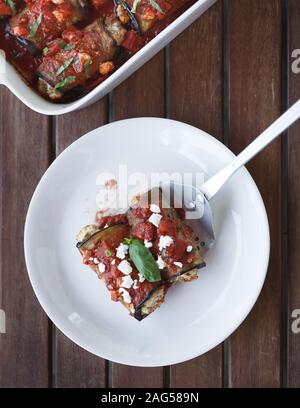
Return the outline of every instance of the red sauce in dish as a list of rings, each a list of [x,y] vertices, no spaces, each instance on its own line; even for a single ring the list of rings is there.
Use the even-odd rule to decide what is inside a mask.
[[[64,103],[72,101],[86,94],[106,79],[110,74],[116,70],[158,34],[196,1],[194,0],[188,0],[183,7],[169,15],[163,16],[161,15],[154,24],[146,33],[141,34],[129,27],[124,40],[120,47],[118,54],[114,59],[114,69],[106,75],[105,74],[88,79],[85,84],[78,89],[69,91],[64,94],[62,98],[56,101],[48,98],[52,102]],[[7,31],[8,24],[11,19],[8,18],[0,20],[0,49],[4,50],[7,59],[17,70],[29,85],[38,92],[37,87],[38,78],[37,73],[37,69],[41,64],[43,57],[41,52],[36,55],[32,55],[26,47],[18,42],[16,38]],[[75,28],[82,30],[82,29],[100,17],[106,16],[116,12],[116,5],[113,0],[109,0],[98,8],[93,7],[92,3],[96,4],[98,0],[91,0],[85,13],[85,17],[81,21],[74,23]],[[52,6],[44,5],[42,0],[36,0],[37,13],[41,11],[46,19],[47,17],[47,23],[43,29],[50,32],[54,37],[58,35],[58,28],[53,26],[54,22],[52,12]],[[142,6],[149,9],[149,0],[141,0]],[[24,9],[24,3],[20,0],[18,3],[18,12]],[[160,0],[168,10],[168,3]],[[39,33],[42,37],[48,33]],[[31,1],[27,0],[27,4]]]

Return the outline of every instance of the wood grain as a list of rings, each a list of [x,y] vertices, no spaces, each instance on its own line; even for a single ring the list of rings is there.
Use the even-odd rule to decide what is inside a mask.
[[[170,59],[169,63],[170,69],[169,97],[170,105],[169,109],[171,118],[191,124],[198,127],[222,140],[223,136],[223,109],[222,105],[223,83],[223,60],[222,43],[223,30],[222,19],[223,3],[219,1],[177,39],[170,45]],[[185,363],[171,367],[171,387],[222,387],[222,366],[223,360],[222,345],[204,355]]]
[[[292,325],[296,318],[292,316],[293,311],[298,309],[297,317],[299,318],[300,314],[300,271],[299,267],[300,257],[300,233],[299,229],[300,221],[300,206],[299,202],[300,182],[300,173],[299,169],[300,155],[300,142],[299,138],[300,130],[300,124],[299,122],[290,129],[288,136],[288,257],[289,279],[288,287],[289,293],[288,318],[288,347],[287,351],[288,363],[288,387],[300,388],[300,333],[296,333],[292,331]],[[288,104],[291,105],[295,102],[300,99],[300,26],[299,22],[300,16],[300,2],[296,0],[290,0],[287,2],[288,12],[288,67],[287,65],[289,82],[288,87]],[[297,71],[292,72],[292,64],[297,60],[293,56],[294,50],[299,50],[298,55]]]
[[[113,120],[118,120],[131,117],[144,116],[164,116],[164,57],[163,52],[162,51],[113,92],[112,105],[112,114]],[[163,387],[164,383],[164,372],[163,368],[147,368],[133,367],[117,364],[112,364],[112,377],[111,379],[113,387]],[[149,91],[149,83],[151,85]]]
[[[47,317],[40,306],[34,294],[27,275],[24,257],[23,242],[23,231],[27,209],[33,192],[40,178],[49,165],[49,137],[50,131],[48,118],[34,113],[27,108],[7,90],[1,87],[0,96],[0,201],[1,208],[0,217],[1,226],[0,233],[1,242],[0,251],[0,308],[4,310],[6,315],[6,334],[0,334],[0,387],[47,387],[49,383],[49,349],[48,345],[49,333],[49,323]]]
[[[60,331],[56,330],[56,341],[54,351],[56,355],[54,356],[55,366],[55,387],[104,387],[106,384],[106,361],[95,356],[82,349],[63,335]],[[56,154],[58,154],[70,144],[81,136],[89,131],[106,123],[108,114],[107,111],[107,97],[91,106],[80,111],[57,117],[56,122]]]
[[[229,5],[229,46],[230,66],[229,89],[230,95],[229,146],[237,154],[247,145],[269,124],[280,115],[281,101],[281,17],[280,0],[252,0],[230,0]],[[268,274],[263,290],[255,307],[243,325],[235,332],[230,341],[230,363],[229,384],[233,387],[280,387],[280,339],[281,281],[281,174],[281,141],[277,140],[255,159],[251,163],[248,167],[262,194],[267,210],[270,225],[271,241],[271,254]]]

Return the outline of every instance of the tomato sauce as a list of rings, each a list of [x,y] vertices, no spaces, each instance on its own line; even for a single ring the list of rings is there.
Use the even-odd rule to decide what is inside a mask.
[[[41,63],[42,59],[42,55],[34,56],[12,36],[7,31],[7,20],[0,20],[0,48],[5,52],[7,61],[12,64],[28,84],[31,87],[37,92],[37,69]],[[149,31],[145,34],[141,35],[133,30],[129,30],[123,46],[120,47],[120,51],[114,62],[115,67],[112,73],[116,70],[145,45],[150,41],[197,0],[190,0],[184,7],[161,20],[157,21]],[[56,102],[61,103],[70,102],[79,98],[89,92],[105,80],[109,74],[92,78],[86,82],[86,84],[79,89],[69,91],[60,99]],[[99,9],[89,6],[84,20],[74,24],[77,28],[81,29],[90,24],[96,19],[112,13],[116,7],[113,0],[101,6]],[[56,103],[52,99],[51,103]]]

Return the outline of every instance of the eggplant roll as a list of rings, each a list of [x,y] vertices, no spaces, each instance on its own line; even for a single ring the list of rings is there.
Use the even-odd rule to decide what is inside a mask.
[[[97,223],[83,228],[77,236],[77,246],[82,255],[84,264],[89,265],[105,283],[111,295],[112,300],[121,302],[137,320],[141,320],[153,312],[164,302],[166,293],[173,284],[180,281],[190,281],[197,278],[197,269],[206,266],[191,230],[187,227],[174,208],[164,208],[162,199],[155,204],[147,199],[152,195],[148,193],[135,197],[132,205],[125,215],[108,216],[101,219],[96,218]]]
[[[162,20],[169,16],[188,3],[189,0],[154,0],[156,1],[148,0],[126,0],[128,1],[120,0],[116,0],[117,5],[117,13],[120,19],[126,19],[124,15],[124,8],[127,13],[127,19],[133,23],[134,29],[137,21],[139,29],[142,33],[147,33],[157,21]]]
[[[52,99],[58,99],[62,97],[64,93],[78,87],[82,86],[89,80],[101,75],[105,75],[111,71],[114,66],[112,60],[118,50],[118,46],[123,40],[126,31],[118,20],[113,14],[96,20],[82,30],[71,27],[63,32],[62,37],[51,42],[45,50],[42,62],[38,68],[39,84],[39,91]]]
[[[85,15],[85,8],[86,0],[26,0],[26,7],[19,13],[10,19],[9,26],[9,32],[14,36],[34,55],[38,53],[46,46],[48,42],[60,36],[63,31],[73,24],[82,20]]]

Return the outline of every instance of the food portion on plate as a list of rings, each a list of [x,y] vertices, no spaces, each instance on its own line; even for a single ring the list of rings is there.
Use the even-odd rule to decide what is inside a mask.
[[[89,92],[103,81],[196,1],[194,0],[0,0],[0,48],[5,51],[7,60],[17,69],[27,82],[31,86],[48,100],[55,102],[66,102],[75,100]]]
[[[83,263],[91,267],[98,277],[104,281],[113,301],[120,301],[137,320],[141,320],[149,315],[164,302],[167,291],[177,282],[187,282],[197,279],[197,270],[205,266],[198,244],[198,237],[193,237],[193,231],[185,224],[180,210],[166,205],[160,189],[156,188],[148,192],[135,196],[129,209],[124,213],[103,216],[102,212],[97,213],[95,223],[82,228],[77,237],[77,246],[83,258]]]

